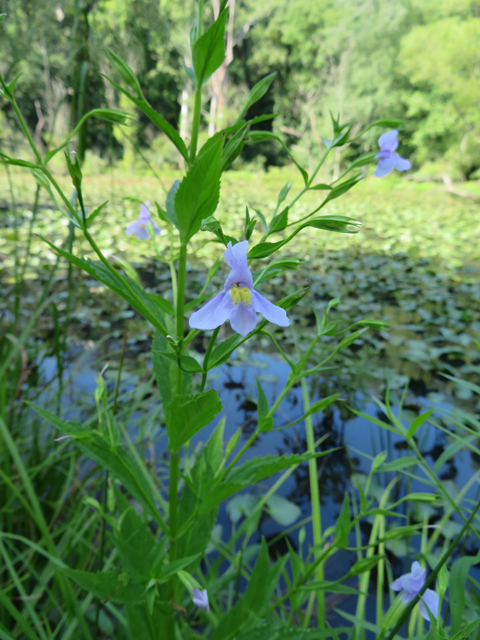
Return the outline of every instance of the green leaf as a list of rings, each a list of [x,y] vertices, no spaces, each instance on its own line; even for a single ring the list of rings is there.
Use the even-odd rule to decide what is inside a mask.
[[[105,53],[111,66],[117,73],[120,78],[131,88],[136,92],[139,98],[143,99],[143,95],[137,77],[130,67],[118,56],[112,51],[105,46]]]
[[[266,280],[288,270],[296,270],[305,260],[302,258],[286,257],[276,259],[269,263],[265,269],[253,272],[254,286],[256,286]]]
[[[257,387],[257,404],[258,414],[259,418],[263,418],[267,415],[269,410],[268,403],[265,393],[257,376],[255,376],[256,383]]]
[[[333,187],[330,191],[326,199],[322,204],[322,207],[329,202],[339,197],[345,193],[353,187],[364,178],[363,173],[353,177]]]
[[[189,161],[188,151],[183,140],[177,131],[157,112],[156,112],[144,98],[141,99],[137,98],[124,89],[107,76],[105,76],[114,86],[134,103],[161,131],[163,131],[181,154],[186,161]]]
[[[312,458],[320,457],[331,452],[327,451],[314,454],[300,454],[284,456],[273,456],[259,457],[251,459],[239,466],[234,468],[223,481],[214,486],[203,496],[203,500],[201,504],[200,512],[205,512],[242,489],[262,480],[285,469],[305,462]]]
[[[259,431],[262,432],[270,431],[273,427],[273,417],[267,418],[267,416],[269,409],[267,399],[260,382],[258,378],[255,376],[257,388],[257,392],[258,426]]]
[[[120,572],[101,572],[91,573],[84,571],[65,568],[60,570],[83,589],[93,594],[94,597],[102,601],[109,599],[113,602],[124,603],[145,602],[145,584],[123,584]]]
[[[351,171],[352,169],[367,165],[374,161],[376,155],[376,151],[374,151],[362,155],[355,159],[349,167],[347,171]]]
[[[300,290],[287,296],[278,302],[277,301],[277,306],[279,306],[285,310],[288,311],[294,307],[305,297],[309,290],[307,286],[306,288]]]
[[[261,617],[264,610],[268,605],[276,587],[287,558],[283,558],[271,567],[265,539],[262,539],[261,549],[248,583],[247,589],[243,596],[220,620],[210,640],[228,640],[237,635],[241,628],[248,627],[252,624],[252,616],[255,616],[253,624],[257,627],[257,620]]]
[[[161,574],[159,578],[160,581],[165,581],[179,572],[189,566],[193,563],[202,555],[199,553],[191,556],[181,558],[168,564],[163,566]]]
[[[173,376],[172,367],[172,361],[164,355],[169,349],[174,356],[173,350],[168,343],[165,337],[161,332],[157,330],[154,336],[152,348],[152,364],[155,377],[162,401],[164,407],[171,402],[172,396],[172,389],[173,385],[172,380]]]
[[[360,592],[356,589],[344,585],[336,582],[322,581],[316,581],[304,585],[299,589],[305,591],[323,591],[333,593],[339,593],[353,595],[359,595]]]
[[[252,105],[259,101],[266,93],[270,87],[276,75],[276,72],[273,72],[262,79],[251,89],[244,106],[241,111],[236,121],[243,119],[241,118],[245,115]]]
[[[252,207],[252,209],[257,215],[261,223],[265,233],[268,233],[268,227],[264,214],[258,210]]]
[[[210,390],[204,393],[199,393],[195,396],[189,395],[176,396],[165,408],[165,418],[167,431],[169,438],[169,447],[172,452],[178,452],[185,443],[193,437],[196,433],[209,424],[222,409],[222,405],[215,390]]]
[[[288,223],[288,218],[289,208],[287,205],[282,211],[279,215],[274,217],[271,221],[269,225],[268,232],[270,234],[277,232],[283,231],[286,227]]]
[[[310,227],[316,228],[338,233],[358,233],[361,223],[357,220],[343,216],[326,215],[314,218],[300,225],[292,234],[282,241],[274,242],[262,242],[252,248],[248,254],[248,259],[258,259],[267,257],[275,252],[280,248],[285,245],[296,236],[299,232],[305,228]]]
[[[177,215],[175,209],[175,200],[176,194],[180,186],[181,181],[177,179],[174,182],[167,195],[165,204],[166,208],[166,212],[169,220],[178,230],[179,228],[179,224]]]
[[[467,557],[463,557],[455,561],[451,567],[449,583],[450,593],[451,632],[453,636],[460,631],[463,620],[465,607],[465,593],[467,578],[470,568],[480,561],[480,553],[475,556]]]
[[[418,416],[416,416],[410,425],[407,432],[407,438],[412,438],[420,426],[428,420],[430,416],[434,413],[434,410],[430,410]]]
[[[250,127],[250,123],[246,123],[242,128],[235,133],[223,149],[221,171],[222,172],[232,165],[235,160],[240,154],[248,138],[247,138]]]
[[[15,159],[8,156],[0,152],[0,162],[4,164],[27,167],[33,169],[38,169],[38,165],[21,159]]]
[[[208,364],[208,370],[212,369],[219,366],[228,360],[231,354],[236,348],[242,339],[240,335],[235,335],[230,337],[214,347],[211,354]]]
[[[407,468],[414,465],[419,463],[419,461],[416,457],[406,456],[397,459],[388,463],[381,464],[378,468],[378,471],[381,472],[398,471],[402,469]]]
[[[346,491],[345,493],[341,511],[335,525],[334,544],[339,548],[346,548],[348,545],[348,535],[352,527],[352,523],[350,517],[350,507],[348,494]]]
[[[195,72],[197,87],[200,88],[206,79],[220,67],[225,57],[225,47],[224,36],[226,21],[230,9],[226,9],[219,14],[217,19],[201,37],[194,44],[192,50],[193,67]]]
[[[0,15],[0,24],[2,23],[5,18],[7,14],[3,13],[1,14]]]
[[[207,218],[213,214],[218,204],[220,191],[220,164],[223,141],[223,136],[219,136],[209,145],[205,145],[198,155],[190,169],[182,181],[175,195],[174,206],[181,238],[183,242],[187,242],[199,231],[202,220]]]
[[[146,582],[157,575],[159,567],[167,554],[167,538],[164,536],[161,542],[157,542],[148,525],[132,508],[128,508],[122,515],[118,535],[114,537],[114,543],[120,558],[123,569],[136,582]]]
[[[175,312],[172,303],[161,296],[157,294],[148,294],[150,299],[162,312],[167,314],[173,317],[175,316]]]
[[[188,373],[202,373],[203,369],[199,363],[192,356],[182,355],[179,359],[176,353],[163,352],[158,354],[161,358],[166,358],[178,366],[178,362],[180,362],[180,368],[184,371]],[[154,352],[152,349],[152,355]]]
[[[168,530],[159,513],[149,484],[136,460],[120,447],[113,447],[99,433],[92,431],[88,431],[80,424],[65,421],[45,409],[31,403],[30,406],[50,423],[64,433],[75,437],[75,443],[85,455],[99,464],[101,468],[109,471],[114,478],[118,479],[131,494],[135,498],[142,504],[152,518],[161,526],[165,534]]]
[[[135,282],[129,278],[113,272],[100,262],[95,262],[88,259],[81,259],[55,245],[46,239],[40,236],[54,251],[68,260],[77,267],[88,273],[94,278],[106,285],[106,286],[125,300],[135,309],[140,313],[157,329],[166,335],[167,331],[160,319],[157,306],[146,292]]]
[[[212,433],[207,443],[196,458],[190,474],[190,482],[186,483],[179,502],[178,513],[179,531],[184,530],[183,535],[180,535],[177,544],[177,552],[180,557],[197,554],[200,558],[204,556],[207,547],[211,539],[211,535],[217,519],[217,510],[216,505],[208,512],[196,518],[192,521],[191,517],[196,511],[199,500],[196,494],[202,495],[206,487],[213,479],[223,461],[223,440],[225,419],[221,419],[219,423]],[[189,522],[192,528],[183,528]],[[195,530],[192,536],[193,526]]]
[[[87,228],[89,228],[93,221],[98,215],[108,202],[109,201],[106,201],[92,212],[87,218],[86,222]]]
[[[345,579],[369,571],[375,567],[378,563],[378,562],[385,557],[381,555],[373,555],[375,556],[366,557],[356,562],[350,570],[345,578]]]
[[[342,394],[337,393],[327,397],[313,404],[306,413],[304,417],[318,413],[323,411],[336,401]]]

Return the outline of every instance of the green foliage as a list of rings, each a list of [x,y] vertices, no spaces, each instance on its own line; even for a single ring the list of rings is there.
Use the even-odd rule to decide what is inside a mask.
[[[192,48],[192,57],[197,87],[201,87],[207,78],[216,71],[223,61],[225,56],[224,33],[229,10],[225,8],[220,14],[217,19],[200,38],[195,41]]]
[[[209,424],[213,419],[222,409],[221,403],[215,390],[211,390],[204,393],[198,393],[194,396],[189,395],[185,396],[175,396],[171,402],[165,406],[165,416],[167,432],[169,437],[169,446],[171,451],[178,452],[185,443],[193,437],[196,433]]]
[[[218,204],[220,189],[221,154],[223,141],[223,135],[220,134],[217,138],[212,139],[201,151],[190,169],[176,191],[174,199],[174,208],[176,221],[182,242],[186,243],[199,231],[202,221],[213,214]]]

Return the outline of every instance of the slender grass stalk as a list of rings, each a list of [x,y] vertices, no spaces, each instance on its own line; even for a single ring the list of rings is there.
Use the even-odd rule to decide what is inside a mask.
[[[315,560],[321,555],[322,530],[320,492],[319,489],[317,459],[313,458],[308,461],[309,467],[309,474],[310,494],[312,513],[312,519],[313,539],[315,551],[314,552]],[[324,590],[319,590],[316,595],[317,603],[317,612],[318,628],[323,631],[325,628],[325,605]],[[305,418],[305,424],[307,443],[307,450],[309,454],[315,454],[315,439],[312,419],[310,415]],[[301,384],[304,412],[307,413],[310,407],[309,395],[306,380],[302,379]],[[315,571],[315,581],[324,581],[323,564],[319,563]],[[307,627],[309,622],[311,611],[311,605],[307,610],[304,626]]]
[[[35,223],[38,210],[39,197],[40,191],[40,186],[37,184],[35,196],[32,211],[32,216],[30,222],[27,241],[26,250],[20,276],[20,298],[23,294],[25,281],[25,274],[27,265],[29,260],[31,248],[31,242],[33,234],[33,228]]]
[[[9,186],[14,226],[14,280],[14,313],[15,333],[18,329],[20,301],[20,291],[19,268],[19,244],[18,221],[18,214],[14,194],[9,164],[6,164],[6,169]]]

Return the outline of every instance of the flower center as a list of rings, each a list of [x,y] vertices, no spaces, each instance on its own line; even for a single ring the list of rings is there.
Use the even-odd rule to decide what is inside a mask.
[[[242,287],[234,286],[230,291],[233,302],[237,305],[241,303],[248,305],[251,303],[251,295],[250,291],[246,286]]]

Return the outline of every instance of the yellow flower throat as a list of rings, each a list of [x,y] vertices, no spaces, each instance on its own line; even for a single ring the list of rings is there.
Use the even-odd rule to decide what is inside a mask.
[[[248,305],[251,303],[251,294],[250,290],[246,287],[242,287],[234,286],[230,291],[233,302],[237,305],[241,303]]]

